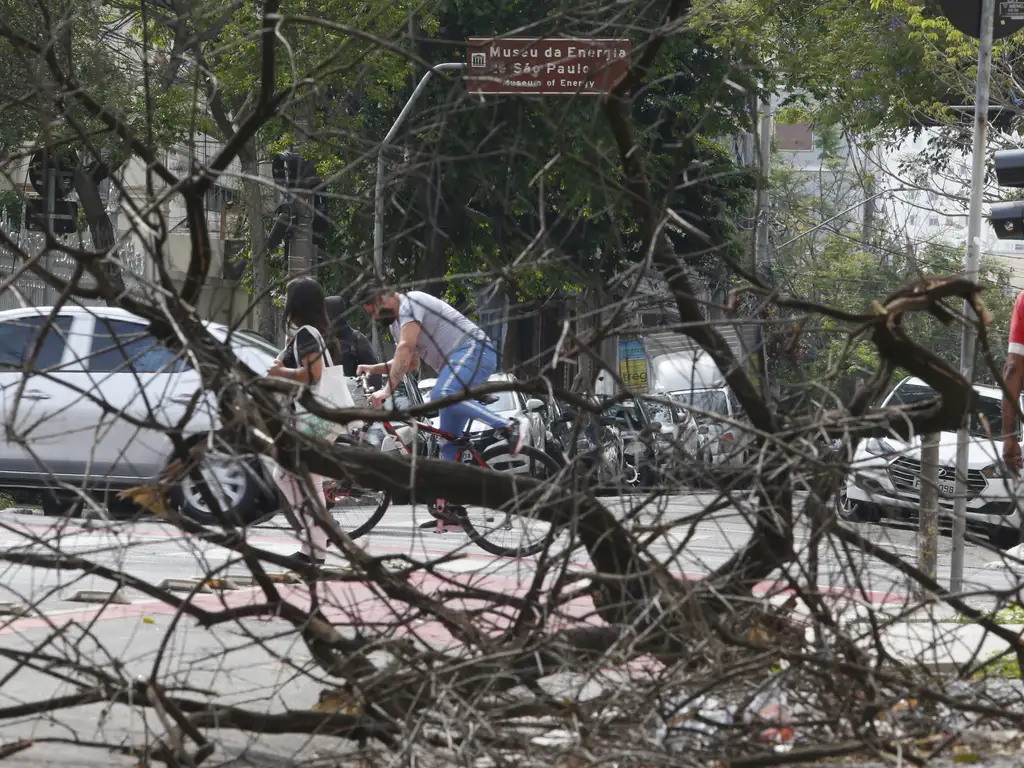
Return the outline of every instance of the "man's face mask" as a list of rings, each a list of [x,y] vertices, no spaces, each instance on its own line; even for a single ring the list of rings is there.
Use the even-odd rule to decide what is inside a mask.
[[[389,307],[377,306],[375,315],[377,322],[383,326],[388,327],[392,325],[397,319],[397,312]]]

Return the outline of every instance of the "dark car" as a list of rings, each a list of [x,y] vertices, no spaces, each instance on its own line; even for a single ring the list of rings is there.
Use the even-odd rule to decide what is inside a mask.
[[[545,451],[563,465],[568,464],[574,457],[589,454],[596,446],[591,430],[586,429],[585,421],[580,420],[576,409],[570,404],[558,398],[543,398],[546,407],[540,412],[545,426]]]
[[[664,458],[663,448],[658,439],[662,427],[661,423],[653,420],[646,404],[641,399],[632,399],[612,403],[604,410],[604,420],[618,429],[622,445],[622,481],[631,487],[649,487],[659,482],[661,465]]]

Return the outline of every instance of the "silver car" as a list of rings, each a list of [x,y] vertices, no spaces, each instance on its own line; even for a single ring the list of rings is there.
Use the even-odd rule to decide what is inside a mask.
[[[162,429],[138,425],[151,420],[168,429],[182,422],[194,397],[197,405],[181,432],[186,440],[201,440],[219,427],[215,393],[202,391],[201,379],[186,356],[173,352],[149,332],[147,321],[117,308],[63,306],[51,321],[51,307],[34,307],[0,312],[0,407],[7,437],[0,445],[0,486],[44,489],[44,513],[65,514],[79,490],[99,496],[157,479],[172,459],[172,442]],[[201,468],[205,481],[228,512],[276,508],[276,499],[267,480],[265,461],[225,453],[208,453]],[[254,333],[230,332],[226,326],[209,323],[209,332],[222,342],[228,339],[235,354],[257,374],[266,374],[278,350]],[[196,485],[189,478],[170,494],[194,520],[210,516]]]
[[[966,517],[969,524],[989,531],[995,544],[1018,544],[1022,520],[1019,503],[1024,486],[1004,470],[1001,455],[1002,390],[993,387],[975,386],[976,407],[969,420],[968,465]],[[885,516],[916,515],[920,504],[921,466],[920,461],[921,437],[915,436],[906,441],[893,437],[862,440],[853,459],[850,475],[838,497],[840,514],[849,521],[874,522]],[[954,503],[957,433],[952,431],[939,433],[939,470],[938,474],[939,514],[945,518],[951,515]],[[936,398],[936,392],[923,380],[911,377],[902,380],[884,400],[883,406],[907,405]],[[1022,439],[1019,427],[1016,440]]]

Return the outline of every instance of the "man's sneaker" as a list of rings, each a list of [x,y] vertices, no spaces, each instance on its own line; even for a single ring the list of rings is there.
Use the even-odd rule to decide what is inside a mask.
[[[523,415],[519,415],[512,420],[506,431],[506,437],[513,456],[518,456],[527,438],[529,432],[530,424],[529,420]]]

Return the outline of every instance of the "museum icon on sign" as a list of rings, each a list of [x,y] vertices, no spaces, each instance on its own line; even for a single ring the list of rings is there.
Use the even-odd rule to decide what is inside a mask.
[[[476,68],[482,68],[486,66],[486,54],[482,52],[473,52],[471,55],[471,67]]]

